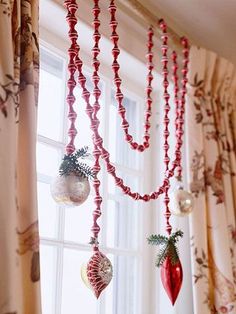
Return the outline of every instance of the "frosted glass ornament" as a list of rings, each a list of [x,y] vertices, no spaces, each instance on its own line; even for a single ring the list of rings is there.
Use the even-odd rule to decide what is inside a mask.
[[[194,199],[191,193],[185,190],[181,187],[174,191],[170,194],[170,203],[169,205],[171,213],[178,216],[185,216],[191,213],[193,209],[194,201]]]
[[[90,187],[89,180],[86,178],[82,176],[77,174],[71,173],[71,174],[66,176],[64,175],[60,176],[60,175],[54,178],[51,183],[51,194],[53,198],[57,203],[61,205],[65,205],[69,207],[76,206],[78,206],[85,202],[89,195],[90,191]]]

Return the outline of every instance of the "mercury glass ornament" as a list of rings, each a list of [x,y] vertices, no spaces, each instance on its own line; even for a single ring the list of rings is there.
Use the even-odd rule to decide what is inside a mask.
[[[94,292],[95,296],[98,298],[103,290],[108,286],[112,278],[113,274],[113,270],[112,265],[110,261],[104,254],[99,251],[97,251],[92,256],[87,264],[83,264],[81,268],[81,277],[85,285]]]
[[[80,175],[73,173],[70,174],[66,176],[64,175],[55,177],[51,183],[51,194],[53,198],[57,203],[61,205],[65,205],[69,207],[72,206],[78,206],[85,202],[90,192],[90,187],[89,180],[86,178]]]
[[[170,194],[170,203],[169,205],[171,213],[178,216],[185,216],[191,213],[193,209],[194,201],[193,197],[191,193],[185,190],[181,187],[179,187],[179,188]]]

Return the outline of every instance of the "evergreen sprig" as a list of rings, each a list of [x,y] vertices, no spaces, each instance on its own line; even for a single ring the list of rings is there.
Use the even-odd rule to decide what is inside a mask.
[[[156,264],[157,267],[160,267],[164,262],[167,257],[169,257],[171,261],[171,264],[174,265],[179,261],[179,254],[178,250],[177,245],[176,245],[179,240],[179,238],[183,236],[183,232],[181,230],[177,230],[177,231],[173,233],[168,237],[158,234],[160,235],[152,235],[148,238],[147,239],[149,244],[153,245],[157,245],[161,246],[157,255]]]
[[[62,176],[67,176],[71,174],[72,173],[74,173],[83,177],[93,179],[95,176],[91,167],[83,162],[79,161],[79,159],[83,159],[89,156],[90,155],[88,152],[88,147],[86,146],[84,147],[79,149],[75,152],[69,155],[64,155],[62,162],[59,169],[59,174]]]

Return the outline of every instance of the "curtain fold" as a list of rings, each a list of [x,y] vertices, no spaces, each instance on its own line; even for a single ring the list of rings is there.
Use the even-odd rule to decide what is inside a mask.
[[[39,61],[38,36],[38,0],[0,0],[0,149],[0,255],[0,314],[41,314],[40,295],[39,241],[37,211],[37,207],[35,151],[36,143],[37,108]]]
[[[207,51],[201,48],[192,47],[190,53],[190,66],[188,96],[188,102],[186,112],[187,156],[188,180],[191,190],[195,197],[195,203],[194,210],[190,218],[190,224],[193,284],[194,314],[221,313],[227,313],[236,314],[236,135],[236,71],[233,65],[224,59],[218,57],[215,53]]]

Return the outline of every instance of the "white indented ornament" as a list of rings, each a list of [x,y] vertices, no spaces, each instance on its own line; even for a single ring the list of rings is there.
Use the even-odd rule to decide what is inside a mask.
[[[191,193],[185,190],[181,187],[180,186],[177,190],[173,191],[170,195],[170,203],[169,205],[171,213],[178,216],[185,216],[191,213],[192,212],[194,203],[194,199]]]
[[[90,191],[90,186],[88,178],[87,178],[83,176],[72,173],[68,175],[60,175],[54,178],[51,183],[51,193],[53,198],[57,203],[61,205],[65,205],[70,207],[74,206],[78,206],[85,202],[89,195]]]

